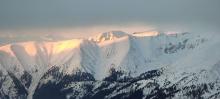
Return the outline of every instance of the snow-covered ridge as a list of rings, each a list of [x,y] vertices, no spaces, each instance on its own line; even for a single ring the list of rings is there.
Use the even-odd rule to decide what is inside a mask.
[[[98,36],[92,37],[89,39],[94,41],[97,42],[102,42],[108,40],[112,40],[126,36],[130,35],[129,34],[121,31],[110,31],[108,32],[100,33]]]
[[[137,73],[144,72],[146,67],[150,69],[156,68],[157,66],[164,65],[168,65],[173,63],[179,59],[183,54],[186,55],[190,53],[198,47],[209,39],[204,36],[197,35],[188,33],[172,34],[168,34],[160,33],[155,31],[149,32],[136,33],[131,35],[121,31],[113,31],[109,32],[106,32],[99,35],[95,38],[89,40],[77,39],[68,40],[60,41],[54,41],[34,42],[34,41],[18,43],[10,44],[0,47],[0,53],[1,65],[6,68],[12,71],[14,70],[10,66],[14,68],[18,65],[18,67],[22,67],[22,69],[31,73],[34,73],[34,71],[40,71],[46,68],[57,65],[71,65],[67,67],[79,67],[83,65],[85,68],[83,70],[93,72],[93,74],[96,74],[96,68],[102,67],[104,71],[101,75],[105,75],[109,68],[113,66],[117,68],[124,69],[128,71],[132,71]],[[87,66],[85,65],[94,64],[95,62],[96,67]],[[148,34],[148,36],[142,35],[137,36],[136,34]],[[92,58],[87,59],[86,55]],[[150,68],[146,66],[151,65]]]
[[[207,80],[211,81],[219,78],[219,71],[220,53],[217,52],[220,50],[220,40],[218,39],[219,35],[212,36],[203,34],[182,33],[174,34],[168,34],[156,32],[146,32],[131,34],[119,31],[114,31],[101,34],[94,38],[88,39],[77,39],[58,41],[33,41],[9,44],[0,47],[0,69],[3,70],[7,76],[7,72],[15,74],[16,78],[21,79],[26,72],[31,75],[32,79],[30,86],[26,87],[28,91],[28,98],[31,98],[42,76],[52,67],[59,67],[64,74],[73,74],[76,69],[92,74],[96,80],[101,80],[107,76],[108,76],[110,68],[114,68],[117,70],[124,71],[125,74],[129,74],[130,76],[135,77],[147,71],[154,70],[160,68],[167,68],[163,75],[160,77],[166,76],[170,76],[169,80],[175,82],[177,78],[182,76],[182,73],[198,73],[206,69],[207,73],[206,78],[201,78],[199,83],[203,82]]]
[[[99,52],[97,55],[98,50],[99,50],[95,43],[86,40],[78,39],[75,39],[71,40],[62,41],[50,42],[33,42],[35,41],[27,42],[10,44],[5,46],[0,47],[0,65],[1,67],[6,69],[7,72],[11,72],[14,73],[17,78],[20,79],[22,75],[26,72],[27,72],[32,76],[32,80],[29,89],[28,87],[29,97],[30,99],[40,79],[47,70],[53,66],[58,66],[62,67],[66,74],[70,74],[77,68],[81,69],[83,71],[93,74],[95,69],[98,69],[93,66],[98,66],[97,61],[98,63],[97,59]]]

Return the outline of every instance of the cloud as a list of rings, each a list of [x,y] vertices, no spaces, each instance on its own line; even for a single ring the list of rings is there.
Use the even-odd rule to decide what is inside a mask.
[[[126,26],[136,24],[155,27],[155,28],[167,30],[168,29],[190,31],[205,31],[205,32],[210,30],[215,31],[219,31],[220,21],[220,15],[219,11],[220,7],[220,0],[0,0],[0,31],[7,30],[29,30],[33,29],[35,30],[40,29],[45,30],[57,30],[79,28],[85,27],[106,26]]]

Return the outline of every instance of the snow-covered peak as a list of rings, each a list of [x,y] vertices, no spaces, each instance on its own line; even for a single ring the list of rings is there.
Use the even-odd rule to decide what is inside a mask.
[[[9,75],[6,73],[13,73],[17,79],[22,79],[23,74],[31,76],[30,83],[26,88],[27,88],[28,99],[31,99],[39,83],[46,83],[51,80],[56,79],[61,79],[59,75],[57,77],[57,72],[66,77],[75,73],[79,70],[79,71],[91,74],[95,80],[103,80],[111,74],[111,69],[123,72],[123,75],[128,75],[132,77],[137,77],[141,74],[147,71],[156,70],[162,68],[164,73],[160,76],[158,83],[163,84],[163,80],[168,79],[170,82],[175,84],[178,80],[177,78],[181,78],[188,74],[194,73],[200,74],[200,71],[207,71],[206,78],[198,80],[198,83],[214,80],[219,77],[220,60],[218,51],[220,50],[220,44],[219,35],[184,33],[169,33],[153,31],[149,32],[140,32],[132,34],[128,34],[120,31],[112,31],[103,33],[91,40],[83,39],[77,39],[57,41],[34,41],[14,43],[3,46],[0,47],[0,70],[6,72],[2,74]],[[46,73],[46,77],[45,82],[40,82]],[[54,68],[58,68],[58,71],[49,72]],[[5,83],[12,80],[5,80]],[[8,87],[4,89],[9,89]],[[66,81],[65,77],[64,81]]]
[[[130,34],[120,31],[112,31],[108,32],[105,32],[100,34],[94,38],[91,39],[96,42],[101,42],[109,40],[112,40],[123,37],[127,36]]]

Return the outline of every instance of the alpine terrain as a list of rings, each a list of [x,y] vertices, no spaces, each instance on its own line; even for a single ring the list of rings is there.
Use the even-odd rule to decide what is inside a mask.
[[[77,39],[46,41],[32,41],[12,43],[0,46],[0,99],[220,99],[220,43],[219,34],[200,34],[184,32],[185,33],[166,33],[154,31],[148,32],[138,32],[131,34],[120,31],[109,31],[88,39]]]

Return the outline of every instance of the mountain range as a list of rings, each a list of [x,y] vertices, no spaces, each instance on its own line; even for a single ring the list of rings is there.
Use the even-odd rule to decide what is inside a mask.
[[[154,31],[138,32],[131,34],[120,31],[112,31],[108,32],[102,33],[97,36],[86,39],[74,39],[50,41],[30,41],[13,43],[0,46],[0,98],[3,99],[171,99],[216,99],[220,98],[220,43],[219,34],[213,34],[203,33],[199,34],[186,32],[182,33],[166,33]]]

